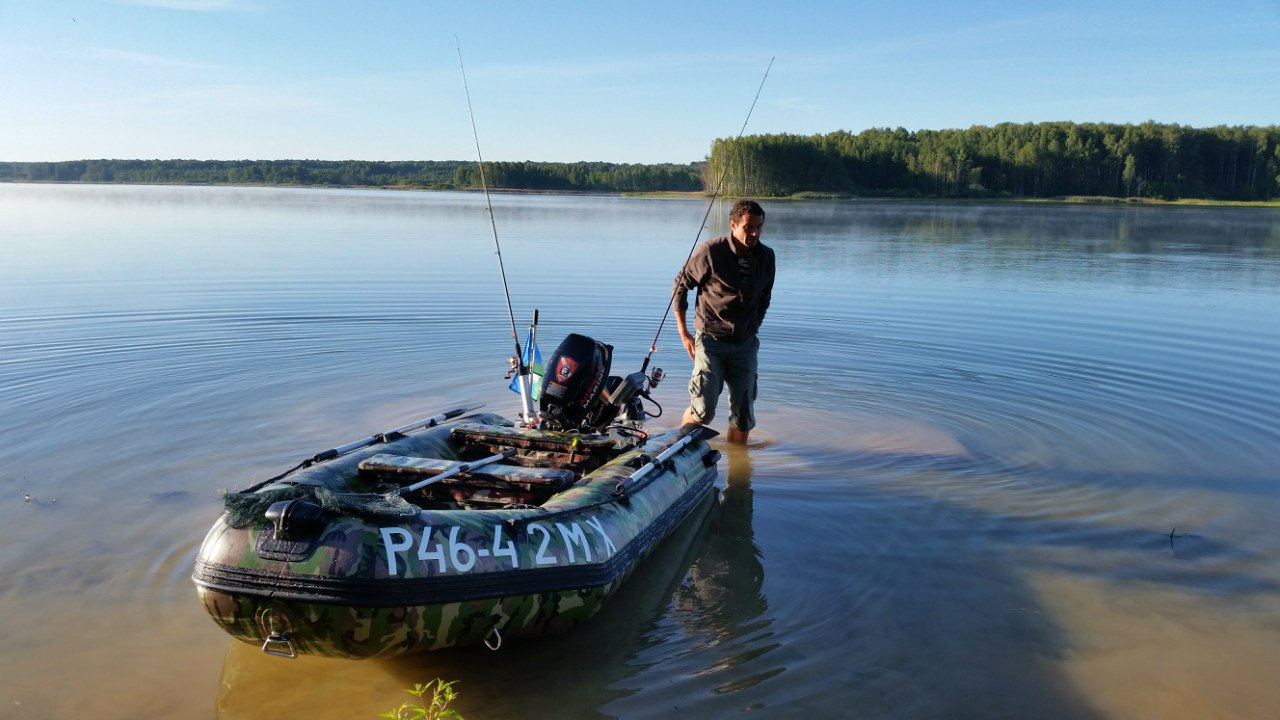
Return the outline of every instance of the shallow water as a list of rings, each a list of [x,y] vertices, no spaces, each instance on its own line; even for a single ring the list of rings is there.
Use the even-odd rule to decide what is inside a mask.
[[[512,338],[483,197],[473,194],[312,190],[0,185],[0,588],[0,717],[73,717],[90,708],[104,717],[373,717],[408,698],[400,689],[436,677],[460,681],[458,708],[470,718],[720,716],[745,709],[818,717],[1264,718],[1280,707],[1280,543],[1273,520],[1280,508],[1280,211],[1273,209],[1047,206],[873,202],[769,203],[765,240],[779,253],[778,287],[762,336],[760,424],[750,451],[722,448],[722,502],[661,548],[596,620],[568,635],[502,648],[442,652],[394,662],[283,661],[231,640],[203,615],[189,578],[195,551],[220,508],[220,491],[250,485],[318,451],[467,402],[513,413],[516,399],[501,381]],[[536,305],[544,353],[571,330],[615,344],[615,370],[637,368],[663,316],[666,292],[706,209],[701,201],[494,195],[495,215],[520,335]],[[689,369],[668,319],[655,360],[671,378],[658,389],[663,428],[680,416]]]

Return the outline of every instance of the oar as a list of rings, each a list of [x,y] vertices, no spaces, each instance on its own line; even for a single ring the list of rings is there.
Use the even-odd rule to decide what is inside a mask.
[[[500,453],[467,463],[463,463],[441,473],[409,486],[399,488],[386,494],[386,499],[391,500],[402,495],[419,489],[428,485],[478,468],[516,455],[516,449],[509,449]]]
[[[697,425],[685,425],[681,431],[682,437],[653,460],[638,469],[627,478],[618,483],[615,492],[620,495],[625,493],[629,486],[633,485],[650,472],[659,467],[675,454],[694,441],[713,438],[720,433],[708,427]]]
[[[418,428],[429,427],[480,408],[484,405],[467,408],[456,408],[426,419],[421,420],[338,447],[321,452],[278,475],[261,482],[241,492],[250,492],[283,478],[298,470],[332,459],[355,450],[381,442],[386,442],[389,436],[405,433]]]
[[[307,461],[310,464],[326,461],[364,447],[387,441],[387,437],[405,433],[419,428],[432,427],[439,423],[459,416],[483,406],[477,406],[469,408],[456,408],[432,417],[421,420],[328,450],[317,454]]]

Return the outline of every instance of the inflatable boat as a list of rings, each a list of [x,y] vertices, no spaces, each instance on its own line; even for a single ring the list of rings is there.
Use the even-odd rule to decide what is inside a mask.
[[[277,477],[226,497],[225,511],[208,532],[196,560],[193,578],[205,610],[226,632],[275,656],[388,657],[481,642],[496,650],[506,640],[569,630],[593,616],[642,560],[712,494],[719,455],[707,442],[716,432],[696,425],[649,434],[643,401],[662,373],[609,376],[612,348],[582,335],[569,335],[553,355],[539,387],[538,411],[515,420],[461,408],[319,453]]]

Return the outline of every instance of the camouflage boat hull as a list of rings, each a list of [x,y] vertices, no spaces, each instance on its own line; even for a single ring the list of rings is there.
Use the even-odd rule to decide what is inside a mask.
[[[711,494],[719,455],[699,435],[688,436],[676,429],[636,440],[519,429],[499,416],[486,413],[400,437],[307,467],[228,499],[228,511],[210,529],[197,558],[193,579],[207,613],[231,635],[273,654],[363,658],[386,657],[483,642],[495,647],[506,639],[537,636],[571,629],[593,616],[639,563]],[[388,488],[403,487],[435,473],[443,477],[480,454],[503,448],[513,456],[430,484],[423,489],[387,500]]]

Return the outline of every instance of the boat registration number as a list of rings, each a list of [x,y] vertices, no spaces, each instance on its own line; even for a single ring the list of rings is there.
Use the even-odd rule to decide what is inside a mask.
[[[388,575],[398,576],[414,556],[424,572],[437,574],[470,572],[485,559],[507,564],[513,569],[593,562],[597,555],[601,560],[616,553],[616,548],[598,519],[593,517],[581,522],[558,523],[530,522],[525,528],[525,541],[518,545],[501,524],[494,524],[491,531],[477,537],[473,530],[455,526],[424,527],[421,532],[401,527],[383,527],[381,533]],[[588,535],[595,535],[600,541],[593,544]]]

